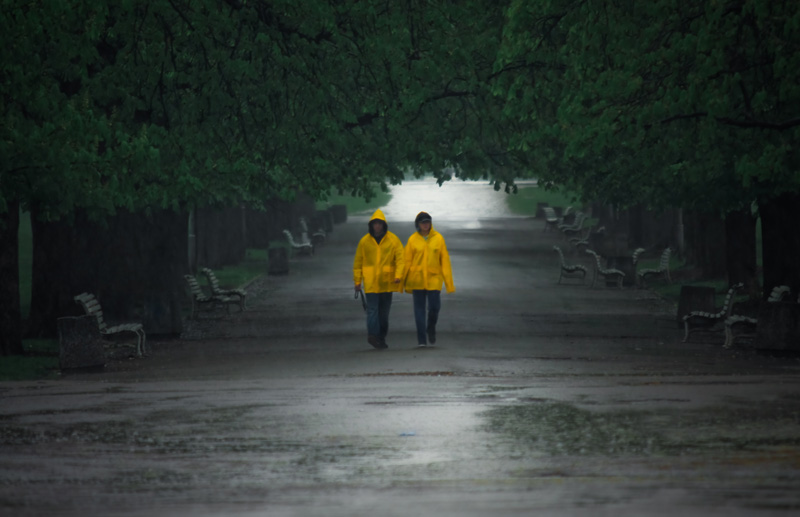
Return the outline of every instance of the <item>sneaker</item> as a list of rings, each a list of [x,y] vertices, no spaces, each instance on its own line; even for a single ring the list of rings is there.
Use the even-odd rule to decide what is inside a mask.
[[[386,338],[379,338],[380,349],[381,348],[388,348],[388,344],[385,339]]]
[[[436,333],[435,329],[428,329],[427,334],[428,340],[431,345],[435,344],[436,340]]]
[[[428,346],[424,343],[420,343],[419,345],[418,343],[418,348],[424,348]]]

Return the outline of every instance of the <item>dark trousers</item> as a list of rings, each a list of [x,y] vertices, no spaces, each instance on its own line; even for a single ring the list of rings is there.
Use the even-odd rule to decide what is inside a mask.
[[[413,290],[413,295],[414,313],[418,339],[418,344],[427,344],[427,331],[435,331],[441,306],[441,292],[438,290]]]
[[[392,301],[392,292],[385,293],[365,293],[367,305],[367,326],[368,334],[376,336],[384,340],[389,330],[389,317]]]

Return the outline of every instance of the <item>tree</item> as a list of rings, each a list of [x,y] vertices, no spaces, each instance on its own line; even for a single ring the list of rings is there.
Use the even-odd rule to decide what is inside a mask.
[[[496,122],[485,86],[500,36],[502,8],[490,2],[410,2],[400,5],[379,1],[313,1],[161,0],[146,3],[76,0],[2,0],[3,126],[0,130],[0,212],[13,227],[15,205],[31,211],[41,233],[50,222],[81,220],[114,226],[117,212],[146,215],[163,209],[183,211],[195,206],[257,205],[270,197],[290,197],[299,190],[320,198],[333,187],[368,197],[375,186],[400,181],[407,170],[437,172],[441,181],[449,179],[448,166],[461,176],[510,176],[510,155],[504,142],[512,139],[504,125]],[[18,348],[18,335],[0,327],[5,351]],[[50,322],[63,302],[35,304],[48,309],[37,318]],[[8,268],[2,272],[12,282],[17,276]]]
[[[800,289],[800,273],[796,267],[788,268],[773,255],[778,251],[770,235],[787,235],[786,223],[798,215],[784,199],[800,199],[797,147],[791,143],[798,139],[800,87],[798,61],[800,7],[794,3],[747,0],[679,5],[669,1],[574,2],[565,0],[546,4],[512,1],[508,8],[495,92],[506,104],[504,114],[527,129],[517,148],[522,151],[553,142],[551,166],[535,172],[544,180],[565,184],[580,191],[586,197],[623,205],[642,201],[652,206],[701,207],[720,214],[747,209],[756,201],[762,213],[776,211],[784,214],[761,219],[765,229],[764,245],[765,283],[788,283]],[[800,250],[792,238],[787,250],[785,241],[783,253],[796,257]],[[767,224],[779,224],[778,228],[767,230]]]

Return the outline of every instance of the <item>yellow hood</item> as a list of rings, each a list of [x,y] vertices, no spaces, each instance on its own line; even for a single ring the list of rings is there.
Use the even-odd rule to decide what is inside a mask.
[[[370,222],[376,219],[383,220],[381,221],[387,222],[384,214],[381,209],[377,209],[373,214],[369,221]]]
[[[381,235],[388,232],[388,224],[384,215],[382,211],[378,208],[373,214],[368,223],[368,231],[371,235],[375,236],[372,227],[372,221],[379,220],[384,223],[384,229]]]

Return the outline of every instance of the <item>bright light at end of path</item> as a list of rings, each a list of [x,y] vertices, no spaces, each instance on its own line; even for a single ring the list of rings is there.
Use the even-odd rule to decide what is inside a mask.
[[[390,191],[392,195],[390,202],[382,209],[388,221],[412,221],[420,211],[426,211],[432,216],[435,226],[437,221],[462,221],[465,228],[476,228],[480,226],[479,219],[519,217],[509,210],[507,202],[508,194],[501,190],[496,192],[488,181],[462,181],[457,179],[446,182],[440,187],[432,177],[419,180],[405,181],[400,185],[392,186]]]

